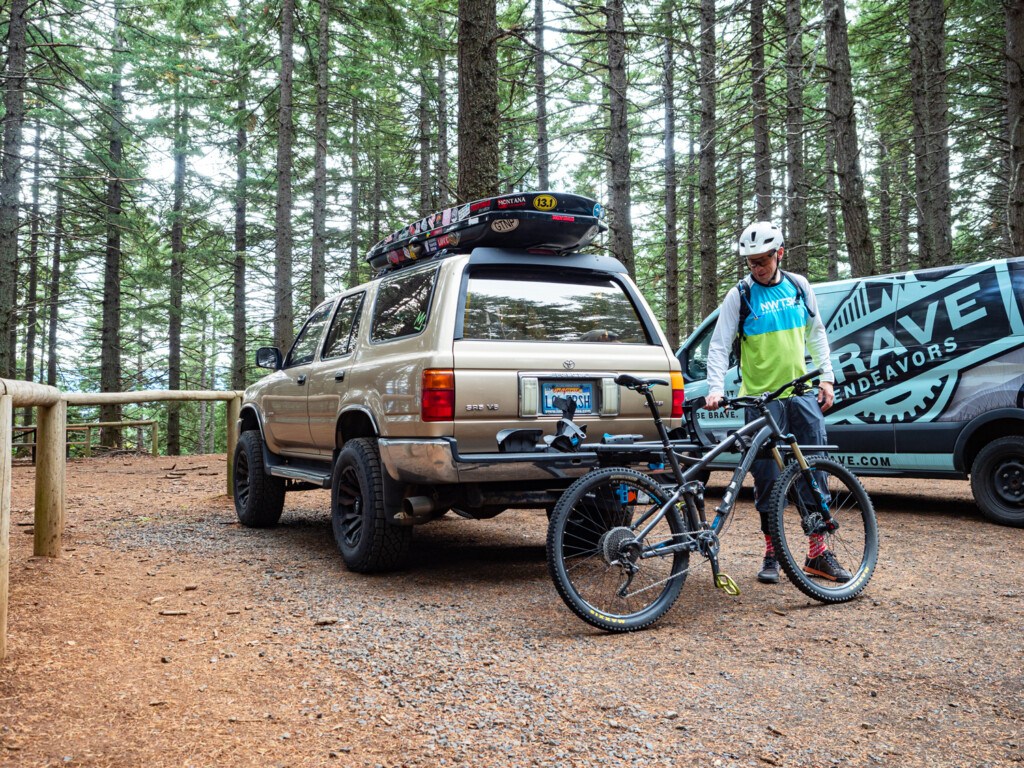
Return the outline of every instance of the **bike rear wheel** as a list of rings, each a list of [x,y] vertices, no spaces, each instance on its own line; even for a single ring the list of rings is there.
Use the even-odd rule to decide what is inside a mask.
[[[593,626],[611,632],[625,632],[643,629],[656,621],[672,607],[683,585],[689,560],[689,551],[683,550],[659,554],[659,549],[687,539],[687,524],[674,506],[641,541],[636,539],[636,530],[645,527],[647,514],[662,506],[671,495],[669,490],[642,473],[628,468],[612,468],[593,471],[575,481],[561,497],[550,518],[547,539],[547,560],[550,573],[561,598],[576,615]]]
[[[875,570],[878,556],[878,533],[876,517],[869,496],[858,478],[841,464],[823,456],[810,456],[807,462],[824,497],[829,514],[836,526],[833,531],[824,521],[818,496],[809,486],[797,463],[791,463],[779,476],[770,499],[769,530],[777,558],[791,582],[807,596],[824,603],[838,603],[851,600],[863,591]],[[833,555],[830,562],[827,555],[810,560],[808,550],[810,533],[823,534],[827,551]],[[847,571],[848,580],[840,571]],[[840,566],[838,578],[835,565]]]

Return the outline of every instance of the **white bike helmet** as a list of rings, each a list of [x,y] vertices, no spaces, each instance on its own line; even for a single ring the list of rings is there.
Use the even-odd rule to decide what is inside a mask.
[[[739,256],[744,259],[750,256],[755,256],[779,249],[784,246],[782,231],[777,225],[767,221],[759,221],[751,224],[744,230],[739,239],[738,244]]]

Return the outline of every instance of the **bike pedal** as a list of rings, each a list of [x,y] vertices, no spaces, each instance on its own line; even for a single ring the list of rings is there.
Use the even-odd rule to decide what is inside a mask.
[[[719,573],[715,579],[715,586],[731,596],[737,596],[740,594],[740,590],[734,579],[723,573]]]

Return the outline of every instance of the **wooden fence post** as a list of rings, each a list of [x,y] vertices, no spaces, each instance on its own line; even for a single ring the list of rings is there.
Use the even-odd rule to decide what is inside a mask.
[[[4,393],[0,398],[0,661],[6,657],[6,641],[10,562],[9,539],[10,539],[12,454],[13,420],[13,396]]]
[[[35,499],[34,556],[59,557],[61,548],[64,519],[65,445],[66,437],[66,402],[58,400],[54,405],[38,408],[37,457]]]
[[[237,424],[240,414],[242,398],[237,396],[226,401],[227,408],[226,413],[227,427],[226,431],[227,439],[226,451],[227,466],[226,470],[227,486],[227,496],[233,496],[233,459],[238,437],[237,430]]]

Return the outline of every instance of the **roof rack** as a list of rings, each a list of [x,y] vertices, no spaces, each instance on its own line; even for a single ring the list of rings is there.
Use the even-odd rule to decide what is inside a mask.
[[[436,212],[395,231],[375,245],[365,259],[377,273],[391,271],[444,253],[466,253],[477,247],[484,246],[524,249],[558,255],[577,251],[591,243],[598,234],[606,230],[603,206],[591,198],[561,192],[534,191],[503,195],[475,201]]]

